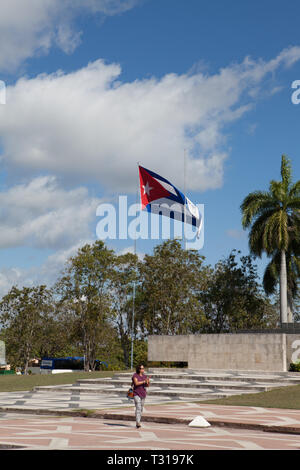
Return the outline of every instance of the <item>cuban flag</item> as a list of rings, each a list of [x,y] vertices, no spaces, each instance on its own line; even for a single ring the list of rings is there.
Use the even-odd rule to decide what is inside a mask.
[[[140,190],[141,196],[142,210],[146,209],[149,212],[161,215],[195,226],[198,230],[197,235],[199,236],[201,225],[201,216],[198,207],[191,202],[188,198],[171,183],[166,179],[152,171],[139,166]]]

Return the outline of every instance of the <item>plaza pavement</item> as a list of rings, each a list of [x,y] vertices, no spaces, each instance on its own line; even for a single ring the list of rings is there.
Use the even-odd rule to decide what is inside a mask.
[[[146,451],[159,456],[163,451],[184,452],[195,456],[201,462],[203,458],[197,451],[206,450],[214,451],[221,450],[300,450],[300,435],[274,432],[265,432],[257,430],[228,428],[216,426],[205,428],[195,428],[182,424],[174,424],[150,422],[142,423],[142,428],[136,430],[135,423],[131,421],[87,418],[69,416],[48,416],[7,413],[0,413],[0,450],[8,449],[17,451],[38,450],[52,450],[65,451],[69,450],[84,451],[105,451],[111,456],[123,454],[119,451],[126,451],[128,455],[142,455]],[[101,465],[103,460],[101,455]],[[100,463],[99,458],[96,463]]]
[[[113,449],[174,449],[232,449],[300,449],[300,411],[254,407],[211,405],[199,402],[166,400],[162,401],[157,396],[147,398],[143,416],[143,427],[139,430],[135,428],[134,405],[126,397],[79,394],[74,396],[60,392],[11,392],[0,394],[0,449],[55,449],[59,450],[82,449],[88,450]],[[197,416],[203,417],[211,426],[204,428],[198,428],[187,426]]]

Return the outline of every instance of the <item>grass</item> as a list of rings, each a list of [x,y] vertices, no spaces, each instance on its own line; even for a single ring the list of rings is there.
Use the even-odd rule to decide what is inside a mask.
[[[200,404],[215,404],[219,405],[242,406],[247,406],[271,408],[294,409],[300,409],[300,385],[293,385],[274,389],[270,391],[257,393],[234,396],[226,398],[198,402]]]
[[[90,379],[108,377],[112,377],[117,371],[100,371],[98,372],[78,372],[43,375],[0,375],[0,392],[30,391],[36,386],[45,386],[69,384],[73,384],[79,379]]]

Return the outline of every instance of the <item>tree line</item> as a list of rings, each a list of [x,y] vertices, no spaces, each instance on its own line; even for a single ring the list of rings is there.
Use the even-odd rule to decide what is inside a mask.
[[[259,282],[252,256],[240,256],[239,252],[233,250],[228,257],[218,262],[214,268],[205,264],[205,258],[195,251],[185,251],[178,240],[168,240],[154,248],[153,255],[146,254],[142,261],[132,253],[118,255],[101,241],[81,247],[76,254],[67,261],[65,268],[55,285],[50,288],[44,285],[19,288],[15,286],[1,299],[0,306],[1,339],[6,343],[8,361],[14,366],[21,366],[26,373],[31,357],[85,356],[85,370],[95,370],[96,359],[107,361],[112,368],[127,368],[130,364],[131,339],[134,338],[135,361],[146,358],[146,342],[148,335],[159,334],[166,335],[231,332],[243,329],[275,327],[278,322],[278,307],[265,294]],[[135,313],[133,322],[133,297],[135,283]]]
[[[271,181],[269,191],[254,191],[247,196],[241,204],[242,224],[245,229],[249,228],[249,256],[242,256],[236,249],[213,267],[205,264],[205,258],[196,251],[182,249],[179,240],[167,240],[154,248],[153,254],[146,254],[142,260],[132,253],[118,255],[100,240],[82,247],[67,262],[63,272],[51,288],[44,285],[19,288],[15,286],[0,301],[0,337],[6,344],[8,361],[14,366],[21,366],[26,373],[31,357],[85,356],[85,370],[94,370],[98,359],[108,362],[112,368],[129,368],[131,341],[134,337],[134,362],[147,359],[147,336],[152,335],[168,335],[234,332],[239,330],[274,328],[286,322],[299,319],[300,237],[300,180],[293,184],[290,161],[282,155],[281,166],[281,181]],[[254,258],[266,253],[271,259],[266,268],[262,285],[259,281]]]

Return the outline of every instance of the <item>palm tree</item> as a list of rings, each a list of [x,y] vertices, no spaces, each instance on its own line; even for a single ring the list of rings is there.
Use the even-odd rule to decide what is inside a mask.
[[[287,279],[287,318],[288,322],[293,322],[293,312],[300,293],[300,287],[299,283],[300,275],[300,245],[293,242],[286,253]],[[263,282],[264,289],[268,296],[275,293],[280,276],[281,254],[279,250],[276,250],[264,273]]]
[[[276,181],[272,180],[269,187],[269,191],[256,191],[251,193],[246,197],[241,205],[242,215],[242,224],[245,229],[250,227],[249,238],[249,245],[251,253],[257,256],[261,257],[263,252],[270,256],[280,255],[280,315],[281,323],[287,323],[288,288],[287,283],[287,265],[286,254],[291,248],[292,243],[299,247],[300,239],[300,180],[293,184],[292,178],[290,161],[282,154],[281,169],[281,181]]]

